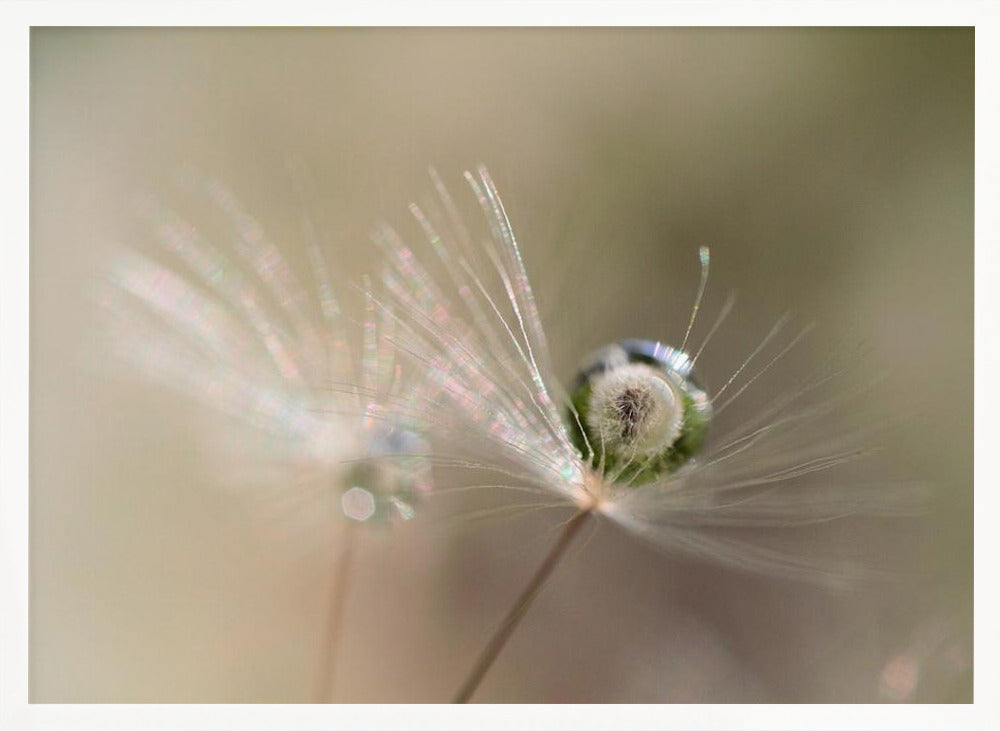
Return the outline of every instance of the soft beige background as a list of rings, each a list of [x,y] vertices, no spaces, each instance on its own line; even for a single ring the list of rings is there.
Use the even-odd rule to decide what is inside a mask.
[[[866,344],[864,370],[888,376],[871,399],[876,411],[905,423],[888,436],[877,474],[921,479],[936,488],[925,519],[879,524],[872,546],[899,565],[903,579],[841,594],[668,558],[606,527],[570,554],[485,682],[476,700],[530,702],[971,700],[972,565],[973,33],[969,30],[35,30],[32,35],[31,700],[38,702],[308,702],[314,695],[336,530],[322,496],[289,494],[279,502],[223,487],[203,434],[234,427],[164,392],[100,373],[91,292],[115,245],[137,243],[130,198],[137,188],[167,195],[165,179],[186,162],[228,181],[275,237],[293,242],[298,206],[283,165],[290,156],[304,158],[315,176],[327,241],[349,279],[373,263],[366,234],[375,218],[404,219],[406,202],[428,191],[425,168],[432,163],[451,179],[480,160],[490,165],[520,233],[561,374],[592,348],[627,335],[675,340],[683,331],[697,274],[696,246],[713,246],[713,274],[705,311],[716,312],[727,290],[739,290],[740,307],[704,368],[709,383],[719,383],[784,310],[819,323],[818,336],[792,356],[789,368],[815,368],[842,342]],[[446,701],[549,541],[558,515],[470,523],[446,518],[455,508],[434,503],[414,525],[363,537],[348,615],[337,698],[350,701]],[[762,386],[764,397],[779,392],[781,380]]]

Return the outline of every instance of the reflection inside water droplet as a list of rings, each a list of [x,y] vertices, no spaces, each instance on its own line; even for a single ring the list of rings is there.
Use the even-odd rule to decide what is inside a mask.
[[[343,512],[349,518],[356,521],[361,522],[367,521],[375,514],[376,506],[375,498],[370,491],[358,486],[354,486],[343,493],[341,500]]]

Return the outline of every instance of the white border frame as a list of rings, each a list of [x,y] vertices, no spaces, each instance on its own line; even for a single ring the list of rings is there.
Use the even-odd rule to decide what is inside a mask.
[[[1000,25],[989,2],[799,2],[763,0],[742,2],[597,2],[549,1],[379,3],[237,2],[7,2],[0,6],[0,86],[5,111],[0,116],[0,211],[4,235],[0,245],[0,551],[0,728],[7,729],[238,729],[403,728],[474,729],[522,727],[564,729],[647,728],[728,729],[994,729],[1000,727],[997,626],[999,613],[995,564],[1000,533],[992,523],[1000,502],[997,464],[981,459],[976,463],[975,542],[976,571],[975,704],[960,706],[819,706],[671,705],[507,706],[371,705],[334,706],[228,705],[28,705],[28,320],[29,30],[32,25],[142,26],[147,25],[379,25],[389,18],[394,25],[488,25],[497,20],[509,25],[564,25],[567,17],[577,26],[664,25],[680,26],[843,25],[976,25],[976,323],[976,363],[975,392],[981,415],[1000,407],[998,382],[989,377],[1000,370],[997,324],[1000,320],[997,180],[1000,169],[997,138],[1000,129],[996,93],[1000,86]],[[990,420],[977,423],[975,446],[979,455],[988,455],[1000,431]]]

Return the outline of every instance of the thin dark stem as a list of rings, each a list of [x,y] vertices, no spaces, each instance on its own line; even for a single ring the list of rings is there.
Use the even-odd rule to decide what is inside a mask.
[[[317,692],[318,703],[334,703],[334,689],[344,613],[356,549],[358,525],[351,520],[344,529],[332,579],[330,601],[324,638],[322,663],[319,676]]]
[[[496,631],[480,655],[473,669],[464,682],[454,699],[453,703],[465,703],[469,701],[510,637],[543,587],[562,556],[574,537],[590,515],[591,510],[581,510],[564,527],[558,539],[534,575]]]

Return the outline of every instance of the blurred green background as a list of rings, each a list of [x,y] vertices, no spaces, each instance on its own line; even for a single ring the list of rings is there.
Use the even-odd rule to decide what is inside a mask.
[[[702,366],[708,383],[720,384],[784,311],[818,325],[815,337],[788,357],[788,369],[813,370],[844,342],[866,346],[861,371],[884,377],[871,397],[874,412],[905,422],[887,436],[875,476],[920,479],[935,489],[925,518],[880,524],[873,546],[904,561],[899,581],[846,593],[740,574],[663,555],[606,526],[570,553],[475,697],[492,702],[766,702],[971,701],[972,569],[974,31],[970,29],[237,29],[38,29],[31,42],[31,700],[35,702],[309,702],[314,696],[337,532],[328,499],[314,493],[263,503],[221,485],[204,433],[232,428],[226,421],[154,388],[107,377],[93,366],[97,327],[91,292],[116,245],[140,243],[131,201],[136,190],[167,193],[170,173],[187,163],[228,183],[275,238],[294,249],[300,208],[284,164],[291,156],[305,161],[313,175],[326,242],[347,281],[375,264],[367,235],[374,220],[406,221],[406,204],[430,191],[425,169],[431,163],[458,189],[460,171],[481,161],[491,167],[521,240],[560,374],[568,380],[581,356],[604,343],[631,336],[677,341],[683,333],[697,281],[697,246],[712,246],[713,270],[704,312],[715,314],[729,290],[740,294],[736,311]],[[363,537],[349,603],[336,698],[356,702],[447,701],[547,545],[561,515],[474,522],[451,518],[456,506],[434,502],[412,525]],[[761,385],[763,398],[781,392],[781,378]]]

